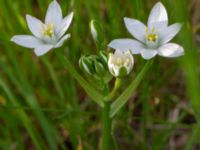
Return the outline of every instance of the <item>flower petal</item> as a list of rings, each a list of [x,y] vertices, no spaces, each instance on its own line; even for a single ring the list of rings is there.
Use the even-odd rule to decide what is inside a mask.
[[[127,29],[132,35],[133,36],[140,41],[144,43],[145,43],[146,27],[143,23],[137,20],[128,18],[124,18],[124,21]]]
[[[165,30],[168,26],[167,25],[167,21],[159,21],[161,22],[156,22],[148,25],[148,31],[150,31],[154,30],[155,35],[156,34],[160,33],[160,32]]]
[[[53,25],[58,26],[62,20],[62,11],[60,6],[56,0],[53,0],[53,2],[51,2],[48,8],[45,19],[45,24],[55,24]]]
[[[160,47],[158,51],[158,55],[165,57],[178,57],[184,55],[184,51],[183,47],[180,46],[180,45],[173,43],[168,43]]]
[[[132,54],[139,54],[141,49],[143,49],[143,45],[139,42],[135,40],[129,39],[117,39],[112,41],[111,41],[108,46],[109,47],[117,50],[126,51],[131,50]]]
[[[161,22],[165,23],[163,25],[167,26],[168,24],[168,16],[165,8],[161,2],[159,2],[155,4],[150,13],[148,20],[148,27],[153,26],[151,25],[157,22]]]
[[[157,50],[147,49],[142,49],[141,52],[142,57],[147,60],[152,58],[157,55]]]
[[[56,31],[56,36],[57,34],[58,38],[62,37],[69,27],[72,21],[73,17],[74,12],[73,14],[73,12],[71,13],[63,19],[61,23],[58,27]]]
[[[34,48],[40,45],[43,45],[43,42],[42,41],[38,39],[33,36],[25,35],[15,35],[17,36],[13,36],[11,40],[13,42],[21,46],[28,48]]]
[[[180,23],[176,23],[172,25],[171,25],[163,30],[161,31],[160,36],[161,40],[160,38],[161,41],[159,41],[163,44],[164,44],[168,42],[175,37],[175,36],[180,30],[182,26],[182,24]]]
[[[65,41],[69,39],[71,36],[70,34],[67,34],[61,38],[60,41],[53,47],[57,48],[61,47]]]
[[[30,30],[33,34],[34,35],[39,38],[41,37],[42,26],[43,24],[40,20],[30,15],[26,15],[27,24]]]
[[[53,45],[41,45],[43,46],[38,46],[37,49],[36,47],[34,51],[37,56],[42,56],[43,55],[53,48]]]

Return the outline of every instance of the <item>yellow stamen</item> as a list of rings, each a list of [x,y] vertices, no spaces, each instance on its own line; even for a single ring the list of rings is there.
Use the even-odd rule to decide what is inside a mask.
[[[152,42],[156,42],[156,41],[158,37],[154,32],[155,32],[155,28],[152,28],[152,30],[150,34],[148,32],[148,28],[146,28],[146,37],[148,41]]]
[[[43,32],[42,30],[43,35],[45,35],[51,37],[52,37],[53,33],[53,28],[54,28],[53,24],[48,24],[45,28],[43,25]]]

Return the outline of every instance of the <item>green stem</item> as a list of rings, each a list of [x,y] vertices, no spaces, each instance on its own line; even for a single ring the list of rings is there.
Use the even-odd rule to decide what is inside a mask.
[[[112,135],[112,142],[115,149],[115,150],[119,150],[117,143],[114,136],[113,131],[111,135]],[[112,130],[113,130],[113,129],[112,128]]]
[[[104,102],[103,115],[103,133],[102,146],[102,150],[110,150],[110,145],[112,137],[111,134],[111,130],[112,120],[109,116],[110,110],[110,103],[108,102]]]
[[[109,101],[111,100],[115,97],[116,93],[120,87],[121,85],[121,79],[120,78],[116,78],[113,90],[111,92],[106,98],[106,99],[104,100]]]
[[[143,119],[142,117],[143,125],[143,140],[142,149],[145,150],[146,150],[148,146],[147,145],[147,124],[148,120],[147,122],[148,117],[147,119],[148,115],[148,98],[147,100],[148,94],[148,84],[147,81],[144,85],[144,88],[143,86],[142,90],[144,93],[141,98],[143,102]]]

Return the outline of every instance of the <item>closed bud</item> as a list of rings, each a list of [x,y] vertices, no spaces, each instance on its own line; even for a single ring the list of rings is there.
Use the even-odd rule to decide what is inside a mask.
[[[110,55],[108,61],[108,67],[111,74],[116,77],[123,77],[129,74],[132,70],[134,64],[134,60],[132,54],[131,55],[130,51],[125,52],[117,50],[116,50],[114,54],[112,52]]]
[[[95,71],[93,67],[93,63],[91,59],[85,56],[82,56],[79,61],[79,65],[81,69],[85,71],[87,73],[91,75],[95,73]]]
[[[109,73],[108,66],[108,60],[106,52],[100,51],[98,55],[94,55],[82,56],[79,61],[79,64],[80,68],[92,77],[97,81],[103,82],[105,83],[109,82],[112,78],[113,76]]]
[[[104,65],[105,66],[107,67],[108,62],[108,58],[106,52],[102,51],[99,52],[99,57],[101,61]]]
[[[95,61],[94,64],[96,73],[101,76],[102,75],[104,75],[106,71],[105,67],[104,66],[101,62]]]
[[[100,49],[102,48],[102,45],[104,41],[104,36],[103,31],[100,25],[97,21],[93,20],[90,22],[90,27],[91,33],[96,45],[97,45],[97,48]]]

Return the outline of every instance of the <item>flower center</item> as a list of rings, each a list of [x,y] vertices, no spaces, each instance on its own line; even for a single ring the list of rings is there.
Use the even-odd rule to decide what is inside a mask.
[[[148,29],[147,27],[146,32],[146,37],[149,43],[150,42],[156,42],[156,41],[158,37],[154,32],[155,32],[155,30],[153,27],[152,30],[149,34]]]
[[[115,65],[119,66],[122,65],[122,61],[121,58],[117,58],[115,64]]]
[[[52,37],[53,33],[53,32],[54,25],[52,24],[47,24],[46,27],[43,25],[43,32],[42,30],[43,35],[47,36]]]
[[[130,60],[128,58],[124,60],[120,59],[122,58],[117,58],[117,59],[115,63],[116,66],[128,66],[130,62]]]

